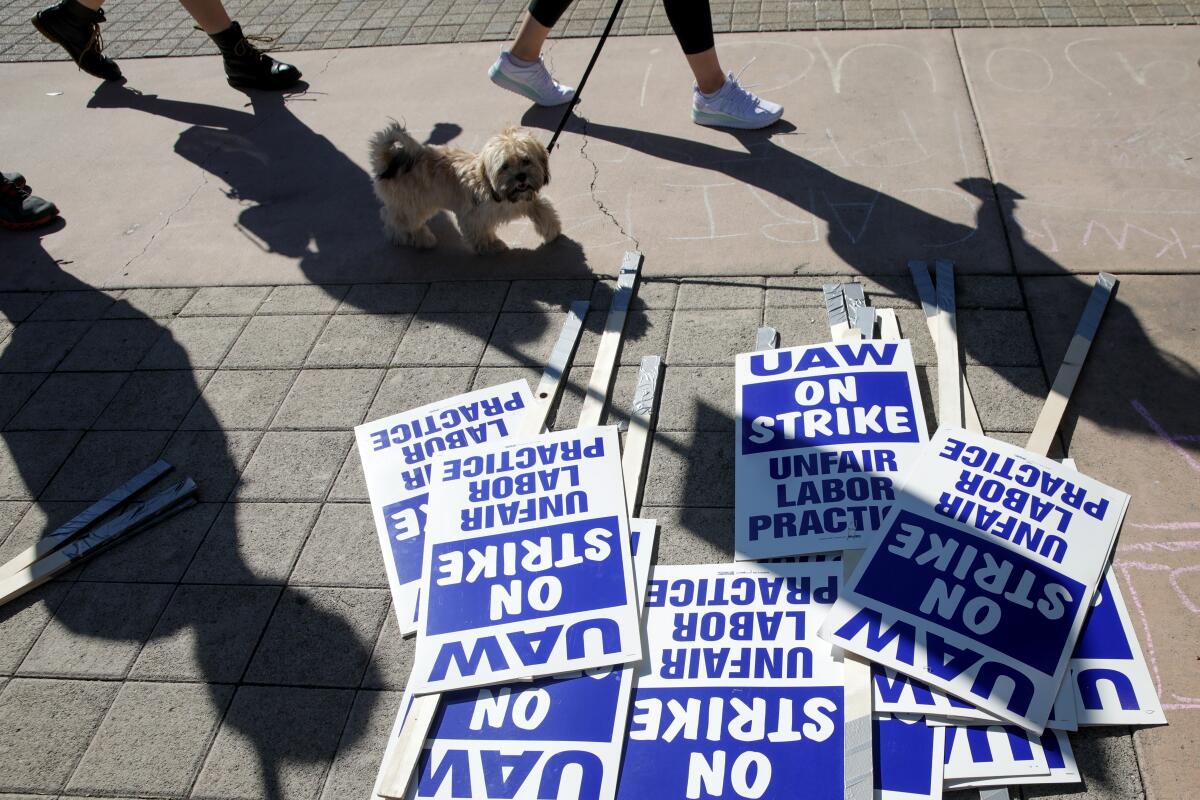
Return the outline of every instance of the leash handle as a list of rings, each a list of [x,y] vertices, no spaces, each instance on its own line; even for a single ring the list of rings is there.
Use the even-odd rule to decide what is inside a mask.
[[[555,145],[574,109],[580,100],[583,89],[605,43],[619,15],[623,0],[617,0],[606,26],[581,78],[575,92],[551,138],[547,148],[547,153],[552,152]]]

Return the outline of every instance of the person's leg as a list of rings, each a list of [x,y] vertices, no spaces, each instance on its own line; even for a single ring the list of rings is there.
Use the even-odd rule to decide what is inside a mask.
[[[759,98],[739,85],[736,79],[724,72],[719,61],[715,46],[708,0],[663,0],[665,11],[696,80],[693,95],[692,119],[697,123],[704,125],[750,129],[764,128],[780,118],[783,110],[781,106]]]
[[[203,31],[209,35],[221,52],[225,71],[230,85],[239,88],[274,90],[285,89],[300,81],[301,73],[296,67],[280,62],[261,51],[245,37],[238,23],[230,18],[221,0],[180,0],[181,4]]]
[[[518,58],[527,61],[536,61],[540,56],[543,45],[553,26],[541,24],[531,11],[526,16],[509,52]]]
[[[503,51],[488,72],[493,82],[502,87],[526,97],[543,106],[553,106],[565,104],[574,97],[574,88],[557,83],[549,73],[541,59],[541,51],[548,34],[569,4],[571,0],[532,0],[529,10],[509,51]]]
[[[715,47],[711,47],[701,52],[689,54],[685,52],[685,56],[696,80],[696,85],[702,93],[712,94],[720,90],[726,82],[726,75],[720,64]]]
[[[33,26],[49,40],[61,46],[83,71],[105,80],[119,80],[122,76],[119,66],[112,60],[103,55],[103,44],[100,34],[100,23],[106,21],[102,7],[103,0],[62,0],[55,5],[39,11],[32,19]]]
[[[232,25],[232,21],[220,0],[180,0],[181,4],[205,33],[212,35],[226,30]]]

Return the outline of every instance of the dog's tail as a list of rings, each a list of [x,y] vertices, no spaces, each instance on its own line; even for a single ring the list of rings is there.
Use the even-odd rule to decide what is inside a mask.
[[[410,136],[401,124],[393,120],[388,126],[374,134],[370,141],[370,149],[371,163],[376,179],[382,180],[392,178],[399,174],[407,173],[416,162],[426,147]]]

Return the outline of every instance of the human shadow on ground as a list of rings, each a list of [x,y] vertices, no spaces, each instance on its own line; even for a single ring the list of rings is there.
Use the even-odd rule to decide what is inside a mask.
[[[64,577],[0,607],[0,628],[27,630],[32,637],[0,659],[10,674],[32,652],[31,673],[88,678],[40,656],[36,638],[53,614],[46,636],[81,653],[80,662],[125,678],[142,642],[155,655],[135,670],[134,678],[204,682],[212,709],[188,711],[224,725],[227,749],[250,748],[262,783],[256,794],[267,799],[293,795],[285,780],[298,764],[327,764],[339,746],[354,745],[363,735],[371,704],[350,713],[353,691],[299,693],[295,685],[352,689],[380,684],[371,658],[375,642],[362,639],[349,616],[307,603],[303,594],[286,588],[288,564],[265,576],[247,562],[247,551],[270,552],[286,521],[295,522],[286,505],[258,504],[253,526],[238,516],[239,478],[259,435],[248,431],[226,431],[201,391],[210,373],[197,369],[170,327],[167,311],[159,318],[75,278],[46,253],[41,241],[63,225],[7,236],[4,245],[20,245],[19,269],[34,271],[61,291],[48,294],[0,292],[0,317],[16,324],[0,347],[0,435],[16,474],[0,475],[4,499],[33,501],[23,520],[0,546],[4,561],[161,457],[176,467],[142,495],[152,494],[186,475],[195,478],[199,504],[73,568]],[[338,680],[322,674],[313,653],[317,642],[343,666]],[[248,770],[225,761],[223,774],[205,774],[205,781],[242,780]],[[289,624],[282,636],[258,638],[276,614]],[[133,794],[140,786],[107,785],[105,790]],[[270,672],[287,672],[287,679],[272,680]],[[131,653],[123,666],[113,653]],[[12,726],[0,736],[22,736]],[[63,786],[37,786],[55,794]],[[170,791],[190,792],[192,786],[175,786]]]
[[[187,124],[175,143],[174,151],[224,184],[232,208],[238,208],[235,225],[246,235],[247,246],[294,260],[308,281],[317,285],[437,280],[440,266],[459,266],[486,282],[500,266],[506,279],[515,277],[592,280],[596,278],[579,243],[566,236],[530,250],[518,247],[499,257],[481,257],[469,252],[449,217],[441,213],[430,223],[440,242],[431,252],[395,247],[384,237],[369,174],[324,136],[312,129],[292,111],[295,104],[321,101],[321,94],[248,92],[250,112],[144,94],[122,84],[106,83],[97,89],[88,107],[129,109]],[[541,366],[540,346],[548,350],[562,320],[557,313],[532,313],[520,319],[503,318],[479,327],[480,318],[462,313],[482,310],[451,301],[432,308],[422,305],[412,323],[446,325],[483,338],[500,357],[489,363],[531,367]],[[523,313],[566,308],[572,300],[590,298],[563,294],[564,283],[530,281],[520,284],[520,297],[506,297],[504,307],[487,310]],[[595,338],[602,330],[611,288],[603,283],[592,296],[592,310],[586,321],[586,333]],[[424,138],[428,144],[452,144],[463,129],[452,121],[437,122]],[[626,336],[638,339],[651,327],[641,304],[635,303],[626,324]],[[388,312],[366,292],[348,295],[345,301],[366,312]],[[368,135],[387,121],[382,117],[365,121],[361,148],[365,157]],[[597,265],[604,275],[617,271],[621,255],[615,252],[612,264]]]
[[[979,202],[974,226],[949,221],[879,190],[848,179],[787,149],[787,135],[796,129],[785,121],[762,131],[730,131],[735,147],[727,148],[683,138],[572,117],[567,130],[656,158],[718,173],[778,198],[826,222],[828,246],[854,271],[871,278],[893,294],[914,302],[917,292],[904,265],[910,260],[943,258],[946,246],[969,241],[981,231],[995,231],[995,240],[1005,240],[1009,264],[1014,252],[1021,254],[1021,278],[1032,276],[1060,278],[1055,287],[1059,309],[1076,321],[1092,290],[1093,276],[1074,275],[1026,238],[1015,216],[1023,197],[1016,188],[984,178],[965,178],[957,185]],[[1121,329],[1120,351],[1124,385],[1172,385],[1180,397],[1195,397],[1200,390],[1200,376],[1191,366],[1164,357],[1128,305],[1113,297],[1098,338],[1103,343],[1106,329]],[[1145,427],[1115,403],[1089,405],[1088,416],[1099,425],[1145,432]],[[871,228],[887,232],[874,240],[858,235],[864,228],[849,221],[838,206],[851,200],[870,201]],[[1066,332],[1056,331],[1045,354],[1048,379],[1052,381],[1074,326]],[[558,122],[558,114],[534,107],[523,116],[522,124],[551,131]],[[970,355],[970,342],[959,342]]]
[[[249,112],[144,94],[122,84],[105,83],[89,101],[89,108],[125,108],[191,125],[179,135],[174,151],[225,184],[225,195],[241,207],[235,224],[255,248],[295,260],[309,282],[320,284],[428,280],[451,268],[464,275],[484,277],[496,267],[528,277],[591,277],[582,249],[567,237],[531,249],[519,247],[498,256],[480,257],[469,250],[446,213],[439,214],[429,223],[440,243],[429,252],[393,246],[384,236],[370,175],[324,136],[310,128],[293,112],[296,105],[321,102],[321,95],[307,92],[247,92]],[[448,144],[462,132],[454,122],[440,122],[424,138],[430,144]],[[369,135],[389,121],[382,113],[363,122],[361,154],[365,160]]]

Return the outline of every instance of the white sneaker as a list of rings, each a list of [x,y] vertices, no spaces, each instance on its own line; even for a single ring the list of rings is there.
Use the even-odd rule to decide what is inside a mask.
[[[523,96],[542,106],[557,106],[570,102],[575,94],[574,88],[559,84],[549,73],[540,57],[537,62],[525,67],[516,64],[508,51],[503,51],[489,70],[489,75],[493,83]]]
[[[701,125],[745,129],[758,129],[766,127],[779,120],[783,112],[783,106],[760,98],[740,85],[733,74],[729,73],[725,84],[716,94],[710,97],[701,93],[698,87],[694,87],[693,95],[692,118],[694,122]]]

